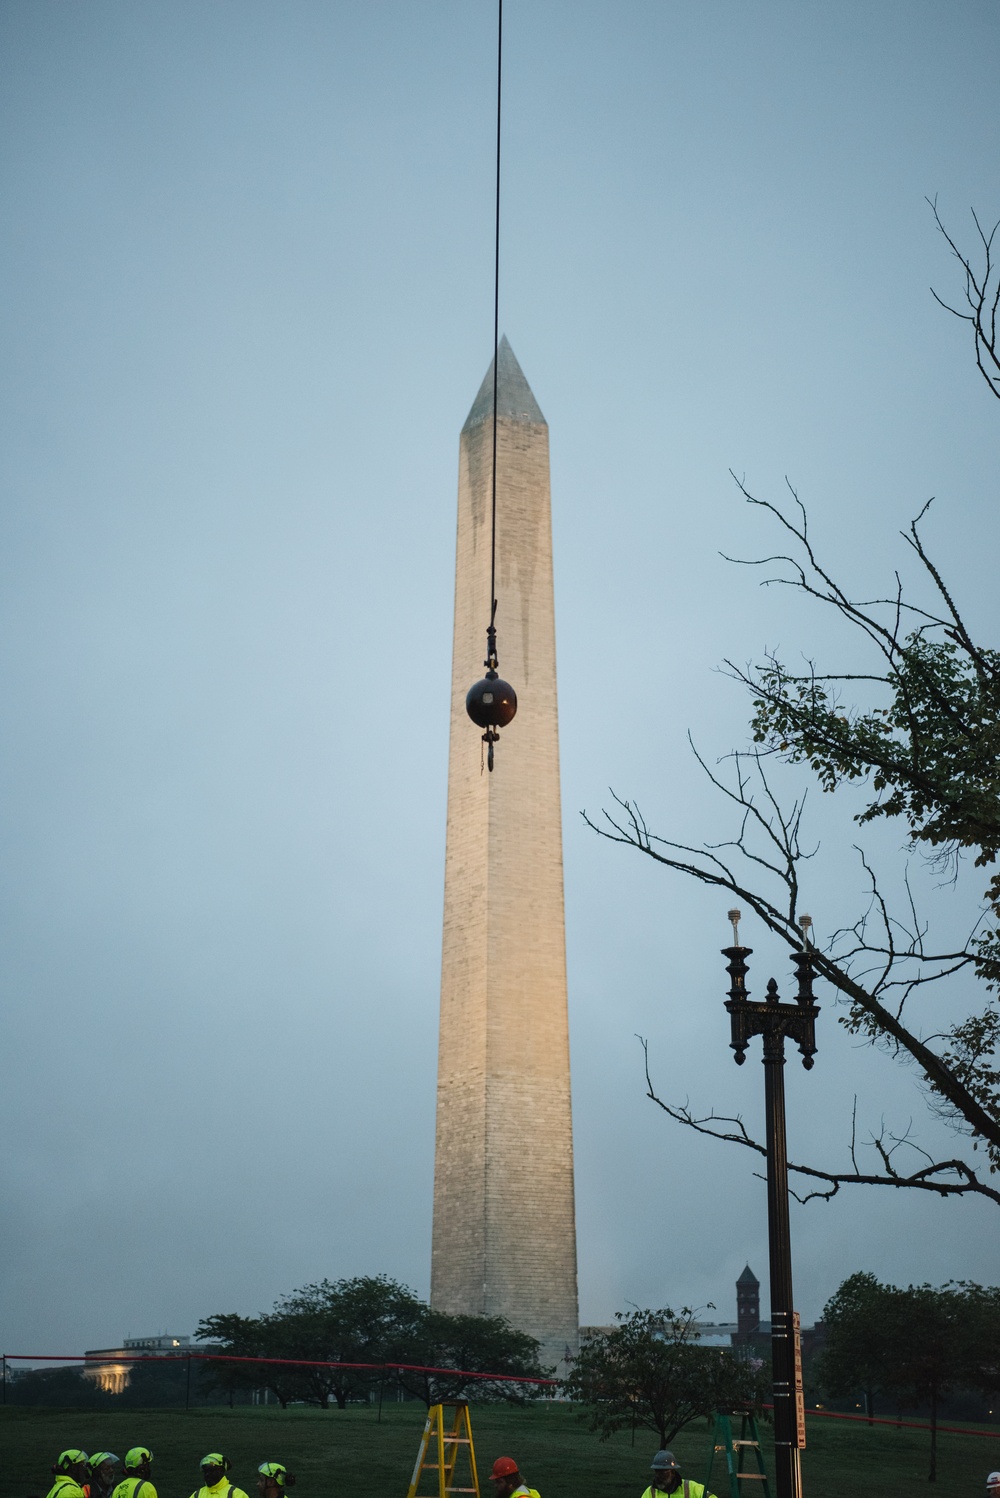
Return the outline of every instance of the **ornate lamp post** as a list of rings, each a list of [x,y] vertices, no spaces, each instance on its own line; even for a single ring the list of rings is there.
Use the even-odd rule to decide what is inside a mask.
[[[797,1043],[806,1069],[812,1069],[815,1050],[815,1019],[820,1010],[813,1000],[813,952],[809,941],[810,917],[802,915],[803,948],[792,956],[796,966],[797,992],[794,1003],[781,1003],[774,978],[767,981],[765,1002],[750,1002],[746,985],[747,959],[753,950],[739,945],[739,910],[728,912],[733,928],[733,946],[723,949],[732,983],[725,1007],[731,1016],[732,1042],[736,1063],[742,1066],[750,1038],[762,1035],[765,1078],[767,1177],[775,1446],[775,1498],[801,1498],[800,1448],[804,1445],[800,1383],[797,1378],[797,1326],[794,1320],[789,1218],[784,1083],[784,1044],[786,1036]]]

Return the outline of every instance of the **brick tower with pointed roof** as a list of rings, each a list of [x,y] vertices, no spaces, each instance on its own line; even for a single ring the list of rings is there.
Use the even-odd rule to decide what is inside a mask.
[[[737,1336],[743,1339],[759,1330],[760,1322],[760,1282],[747,1264],[736,1282],[737,1302]]]
[[[480,735],[465,713],[465,693],[482,674],[489,608],[493,383],[492,363],[461,431],[431,1285],[431,1305],[451,1313],[502,1315],[540,1341],[542,1363],[559,1364],[579,1345],[557,716],[548,426],[505,337],[499,347],[497,366],[497,615],[499,672],[518,692],[518,716],[502,733],[493,774],[483,772]]]

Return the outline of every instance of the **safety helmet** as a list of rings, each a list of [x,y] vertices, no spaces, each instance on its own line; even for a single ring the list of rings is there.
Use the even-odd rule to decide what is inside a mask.
[[[231,1462],[222,1454],[218,1452],[208,1453],[201,1461],[200,1464],[201,1468],[215,1466],[219,1467],[224,1471],[230,1470],[231,1466]]]
[[[519,1471],[516,1461],[509,1457],[499,1457],[494,1463],[491,1475],[491,1480],[498,1480],[508,1476],[517,1475]]]
[[[266,1462],[259,1465],[258,1473],[274,1481],[279,1488],[284,1488],[288,1471],[283,1464],[276,1462]]]
[[[147,1462],[151,1464],[153,1460],[152,1452],[148,1448],[137,1446],[126,1453],[123,1464],[126,1471],[137,1469]]]
[[[995,1487],[1000,1488],[1000,1471],[994,1471],[989,1474],[986,1480],[986,1484],[987,1488]]]
[[[657,1471],[670,1470],[680,1470],[680,1466],[670,1451],[666,1450],[660,1450],[655,1455],[651,1464],[651,1470]]]
[[[92,1471],[95,1471],[101,1466],[109,1462],[117,1466],[121,1464],[120,1459],[116,1454],[106,1451],[101,1451],[91,1454],[89,1460],[89,1464]]]
[[[86,1464],[88,1460],[87,1454],[82,1450],[75,1448],[69,1448],[60,1453],[54,1468],[53,1472],[67,1472],[70,1467],[82,1463]]]

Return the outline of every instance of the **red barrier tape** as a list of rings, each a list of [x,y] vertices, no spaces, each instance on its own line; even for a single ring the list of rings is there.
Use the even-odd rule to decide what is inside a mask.
[[[87,1368],[109,1364],[160,1362],[182,1363],[187,1360],[218,1362],[238,1362],[279,1366],[357,1369],[391,1372],[416,1372],[471,1379],[514,1382],[550,1386],[557,1385],[559,1381],[555,1379],[481,1372],[398,1363],[356,1363],[325,1360],[310,1360],[259,1358],[235,1355],[182,1352],[175,1354],[145,1356],[141,1354],[100,1357],[89,1357],[77,1355],[26,1355],[2,1354],[3,1362],[20,1360],[36,1362],[49,1361],[74,1362]]]
[[[912,1429],[933,1430],[931,1424],[900,1420],[892,1420],[883,1418],[806,1408],[805,1413],[807,1417],[813,1416]],[[1000,1440],[1000,1428],[989,1432],[964,1428],[951,1427],[938,1424],[936,1428],[938,1432],[977,1436]],[[773,1409],[773,1405],[767,1404],[765,1408]]]
[[[514,1382],[550,1386],[558,1385],[558,1380],[536,1377],[498,1374],[397,1363],[355,1363],[324,1360],[269,1359],[223,1354],[194,1353],[180,1353],[173,1355],[125,1355],[99,1358],[76,1355],[26,1355],[2,1354],[3,1361],[50,1361],[73,1362],[86,1366],[162,1361],[175,1363],[190,1360],[220,1362],[239,1362],[279,1366],[337,1368],[392,1372],[416,1372],[473,1379]],[[910,1429],[932,1430],[931,1424],[807,1408],[804,1413],[809,1417],[829,1418]],[[939,1432],[974,1436],[1000,1440],[1000,1428],[988,1432],[940,1425],[936,1426]],[[764,1408],[773,1409],[773,1405],[767,1403]]]

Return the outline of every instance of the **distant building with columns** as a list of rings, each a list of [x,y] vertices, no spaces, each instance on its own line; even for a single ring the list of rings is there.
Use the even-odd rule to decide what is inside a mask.
[[[120,1347],[88,1350],[84,1355],[83,1374],[105,1393],[121,1394],[129,1386],[131,1369],[136,1361],[146,1358],[185,1357],[191,1350],[191,1339],[189,1335],[165,1334],[154,1336],[124,1339]],[[199,1344],[199,1351],[205,1351],[204,1347]]]

